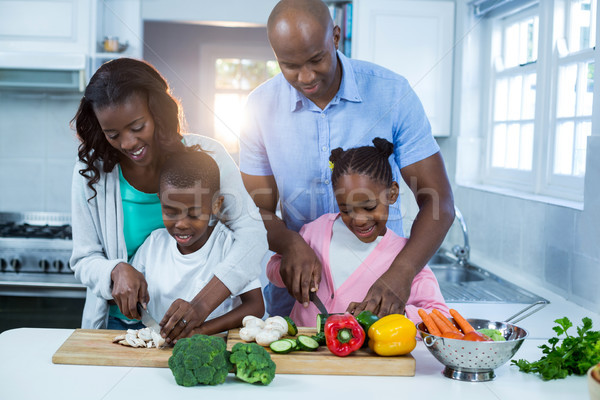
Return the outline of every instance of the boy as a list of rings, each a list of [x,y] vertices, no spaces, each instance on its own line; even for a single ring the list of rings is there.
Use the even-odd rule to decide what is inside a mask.
[[[213,158],[205,152],[194,148],[188,148],[185,152],[172,155],[161,168],[159,194],[165,228],[154,230],[137,251],[131,264],[146,276],[150,300],[147,306],[149,313],[155,317],[182,315],[192,308],[189,303],[213,277],[215,268],[225,257],[233,242],[233,232],[215,218],[223,202],[223,196],[219,194],[220,180],[219,168]],[[242,318],[247,315],[264,316],[264,305],[259,281],[254,279],[238,294],[233,294],[212,312],[201,326],[196,328],[192,333],[213,334],[241,326]]]

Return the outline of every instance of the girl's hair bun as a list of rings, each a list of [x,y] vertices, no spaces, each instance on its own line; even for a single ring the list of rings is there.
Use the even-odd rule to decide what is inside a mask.
[[[334,164],[340,159],[344,152],[344,150],[340,147],[337,148],[332,150],[329,159],[329,161],[333,162]]]
[[[394,147],[392,143],[387,140],[383,138],[373,138],[373,143],[375,147],[378,151],[380,153],[387,158],[393,153]]]

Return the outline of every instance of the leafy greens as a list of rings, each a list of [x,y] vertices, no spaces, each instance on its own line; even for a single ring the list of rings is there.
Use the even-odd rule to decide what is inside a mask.
[[[527,373],[539,373],[543,380],[562,379],[572,374],[579,375],[584,375],[590,367],[600,362],[600,331],[592,331],[592,321],[589,317],[582,318],[583,326],[577,328],[577,336],[572,336],[566,331],[574,325],[566,316],[553,322],[559,324],[552,328],[558,336],[547,340],[551,347],[546,344],[539,346],[544,355],[540,360],[532,362],[522,359],[510,361],[511,363],[517,365],[520,371]],[[561,344],[559,336],[565,335]]]

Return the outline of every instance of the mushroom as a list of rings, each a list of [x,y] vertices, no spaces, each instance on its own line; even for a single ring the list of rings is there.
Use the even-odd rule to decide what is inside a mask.
[[[152,340],[152,330],[148,328],[145,328],[138,330],[137,334],[138,338],[142,339],[147,342],[148,341]]]
[[[281,338],[282,334],[281,332],[275,329],[270,329],[266,328],[258,332],[255,339],[256,343],[262,346],[269,346],[273,342]]]
[[[274,330],[277,326],[281,333],[283,334],[287,333],[288,329],[288,325],[286,320],[283,317],[279,316],[273,316],[275,317],[270,317],[265,320],[265,328],[270,325]]]
[[[245,342],[249,342],[254,341],[258,333],[262,331],[262,330],[259,326],[255,325],[251,326],[248,326],[240,329],[239,334],[241,339],[245,341]]]
[[[117,343],[125,339],[126,335],[122,334],[117,336],[113,339],[113,343]]]
[[[249,317],[244,317],[244,320],[242,320],[242,325],[247,328],[256,327],[260,329],[264,328],[266,322],[259,318],[253,317],[255,318],[245,319]],[[253,315],[249,315],[250,318]]]

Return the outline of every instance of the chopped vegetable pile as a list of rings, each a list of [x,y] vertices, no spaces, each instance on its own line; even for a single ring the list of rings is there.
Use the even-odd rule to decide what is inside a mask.
[[[592,331],[592,320],[586,317],[582,319],[583,327],[577,327],[577,336],[571,336],[566,331],[574,325],[565,317],[554,321],[558,325],[552,328],[558,336],[548,340],[549,346],[545,344],[540,346],[544,355],[540,360],[532,362],[522,359],[510,361],[511,363],[517,365],[522,372],[529,373],[539,373],[543,380],[562,379],[572,374],[579,375],[584,375],[590,367],[600,362],[600,331]],[[561,344],[559,336],[565,335]]]

